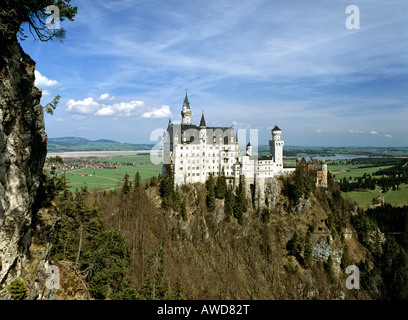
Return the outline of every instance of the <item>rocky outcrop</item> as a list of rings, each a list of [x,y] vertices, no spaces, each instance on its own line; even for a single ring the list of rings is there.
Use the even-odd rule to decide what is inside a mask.
[[[0,298],[7,299],[9,296],[6,289],[8,284],[16,277],[21,277],[25,282],[27,290],[26,297],[33,299],[39,297],[47,276],[46,272],[48,265],[47,258],[49,237],[52,233],[57,217],[54,211],[46,213],[39,211],[39,204],[36,200],[46,154],[46,144],[47,138],[45,133],[43,108],[40,104],[41,91],[34,86],[34,78],[35,63],[28,55],[24,53],[15,36],[0,31],[0,206]],[[0,23],[4,28],[4,10],[0,10]]]
[[[332,257],[333,266],[335,273],[339,273],[341,269],[340,266],[343,252],[340,248],[340,250],[333,249],[331,246],[333,239],[331,235],[328,235],[327,238],[322,237],[312,245],[312,257],[317,261],[323,261],[327,262],[330,256]]]

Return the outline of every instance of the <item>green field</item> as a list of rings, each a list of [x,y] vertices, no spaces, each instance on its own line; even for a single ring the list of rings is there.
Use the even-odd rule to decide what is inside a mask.
[[[362,165],[358,166],[358,165],[343,164],[339,164],[333,165],[329,164],[328,166],[328,170],[333,174],[336,181],[340,180],[345,177],[348,178],[351,176],[352,178],[357,177],[361,177],[366,173],[367,175],[372,174],[378,170],[393,167],[391,166],[379,166],[369,167]]]
[[[135,155],[131,156],[113,156],[105,158],[107,160],[114,163],[136,163],[151,164],[150,155]]]
[[[138,170],[142,181],[154,176],[158,176],[162,168],[161,164],[156,165],[151,162],[150,155],[133,155],[131,156],[111,156],[104,159],[117,164],[122,163],[127,163],[132,164],[119,166],[115,169],[79,169],[67,170],[66,173],[70,186],[70,190],[74,192],[82,187],[87,186],[89,190],[98,189],[112,190],[120,187],[124,176],[127,172],[131,181]],[[348,197],[357,202],[359,206],[366,208],[374,205],[372,202],[374,198],[387,202],[393,205],[408,205],[408,185],[402,183],[399,190],[380,193],[381,189],[377,186],[375,190],[365,190],[342,193],[345,197]],[[360,177],[365,174],[372,174],[380,169],[392,167],[390,166],[377,166],[369,167],[363,164],[358,165],[354,164],[329,164],[328,169],[335,176],[335,180],[338,181],[344,177],[348,178]],[[88,174],[92,176],[83,176],[77,174]]]
[[[374,190],[368,190],[347,192],[347,193],[342,192],[343,196],[348,197],[357,202],[360,207],[367,208],[373,206],[372,202],[373,198],[379,198],[380,201],[383,201],[395,206],[399,206],[408,205],[408,184],[400,184],[400,190],[391,191],[391,190],[384,193],[380,193],[381,188],[378,187]]]
[[[154,176],[158,176],[162,168],[161,164],[157,165],[151,163],[149,155],[138,155],[134,156],[114,156],[105,159],[115,163],[136,163],[136,165],[124,166],[120,166],[115,169],[90,169],[92,168],[80,169],[66,170],[66,176],[69,182],[70,188],[71,191],[80,190],[81,187],[87,186],[89,190],[96,189],[114,189],[120,186],[126,173],[130,176],[130,180],[133,181],[134,175],[139,172],[142,181]],[[92,176],[83,176],[78,174],[88,174]]]

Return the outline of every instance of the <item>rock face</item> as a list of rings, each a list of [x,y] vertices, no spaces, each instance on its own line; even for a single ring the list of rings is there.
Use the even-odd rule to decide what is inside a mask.
[[[343,254],[342,250],[339,251],[332,248],[330,244],[333,238],[330,234],[326,239],[322,237],[317,241],[313,244],[312,251],[312,257],[316,260],[327,261],[330,255],[332,257],[333,265],[334,269],[336,273],[339,273],[341,269],[340,266],[342,255]]]
[[[0,33],[0,205],[0,298],[5,299],[9,298],[6,287],[15,277],[21,277],[25,282],[27,289],[26,298],[38,298],[46,278],[48,237],[51,233],[57,219],[55,214],[39,212],[39,205],[36,201],[38,188],[46,155],[46,143],[47,139],[45,131],[43,109],[40,103],[41,91],[34,86],[34,78],[35,63],[28,55],[24,53],[15,36],[14,37]],[[4,21],[0,13],[0,24]]]

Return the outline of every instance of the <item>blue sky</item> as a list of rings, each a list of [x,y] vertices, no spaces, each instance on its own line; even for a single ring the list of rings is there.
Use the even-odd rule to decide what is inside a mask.
[[[280,0],[204,0],[73,1],[79,10],[74,22],[65,21],[60,24],[66,29],[66,37],[62,44],[55,41],[45,43],[35,42],[30,38],[22,42],[23,49],[37,62],[36,85],[43,90],[42,104],[46,104],[58,93],[62,98],[53,116],[45,115],[46,130],[49,137],[77,136],[92,139],[109,139],[131,143],[157,143],[149,138],[154,129],[165,129],[169,118],[178,122],[186,88],[193,114],[192,122],[198,124],[203,109],[208,125],[233,126],[237,129],[259,129],[259,144],[267,144],[271,128],[277,124],[282,130],[282,137],[287,145],[328,146],[408,146],[408,5],[407,1]],[[346,7],[352,4],[359,7],[360,29],[348,29]]]

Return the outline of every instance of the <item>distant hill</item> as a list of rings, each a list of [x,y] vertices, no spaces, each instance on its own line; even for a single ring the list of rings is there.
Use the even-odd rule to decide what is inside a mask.
[[[61,137],[59,138],[48,138],[47,149],[48,152],[88,151],[126,151],[147,150],[152,148],[154,144],[134,144],[122,143],[117,141],[106,139],[101,139],[93,141],[85,138],[75,137]]]

